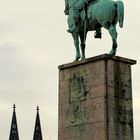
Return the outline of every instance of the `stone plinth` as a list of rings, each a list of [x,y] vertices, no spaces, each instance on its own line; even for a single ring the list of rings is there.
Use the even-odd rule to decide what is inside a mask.
[[[131,71],[131,65],[136,64],[136,61],[129,59],[116,56],[112,57],[106,54],[94,57],[88,59],[59,66],[59,125],[58,140],[133,140],[133,119],[132,96]]]

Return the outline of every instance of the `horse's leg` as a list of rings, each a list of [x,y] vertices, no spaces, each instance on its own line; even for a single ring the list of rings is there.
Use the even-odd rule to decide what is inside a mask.
[[[84,31],[82,32],[80,32],[80,37],[81,43],[81,47],[82,59],[85,59],[85,50],[86,44],[85,44],[87,32],[86,33],[84,36]]]
[[[75,61],[77,61],[81,58],[79,46],[79,42],[78,33],[74,32],[72,34],[74,41],[74,43],[76,51],[76,56]]]
[[[112,48],[109,54],[111,55],[115,55],[117,50],[117,34],[116,27],[115,27],[112,25],[111,25],[108,30],[109,30],[109,32],[112,38],[112,44],[113,42],[112,47]]]

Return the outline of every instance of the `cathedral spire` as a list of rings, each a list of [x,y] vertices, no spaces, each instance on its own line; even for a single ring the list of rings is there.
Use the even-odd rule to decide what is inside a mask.
[[[33,140],[43,140],[42,136],[41,127],[39,113],[39,106],[37,106],[37,110],[36,119],[35,125],[34,132]]]
[[[9,140],[19,140],[18,129],[17,125],[16,114],[15,109],[16,107],[14,103],[13,108],[13,113],[12,120],[10,133]]]

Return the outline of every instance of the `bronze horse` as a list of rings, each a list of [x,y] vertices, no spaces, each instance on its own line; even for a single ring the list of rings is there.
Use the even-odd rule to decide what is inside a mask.
[[[102,28],[103,27],[108,30],[111,36],[112,40],[112,48],[109,54],[111,55],[115,55],[116,54],[117,44],[117,36],[116,25],[119,21],[119,25],[121,29],[123,27],[124,13],[124,5],[122,1],[118,0],[119,1],[107,0],[98,0],[96,3],[92,4],[90,4],[87,8],[87,14],[86,14],[85,10],[82,10],[80,14],[80,21],[78,26],[79,30],[78,32],[73,32],[71,33],[73,37],[76,50],[76,56],[75,61],[77,61],[80,59],[85,59],[85,48],[86,44],[85,44],[87,32],[90,31],[94,31]],[[72,18],[73,18],[70,14],[68,17],[68,22],[69,26],[70,26]],[[82,42],[80,42],[81,46],[81,52],[80,54],[79,40]],[[87,15],[87,17],[85,16]]]

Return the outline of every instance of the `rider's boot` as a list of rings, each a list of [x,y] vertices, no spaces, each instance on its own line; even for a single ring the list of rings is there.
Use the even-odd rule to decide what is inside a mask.
[[[67,29],[68,34],[69,33],[73,33],[75,29],[74,28],[74,27],[70,29]]]
[[[73,26],[66,31],[69,33],[78,32],[78,27],[75,25]]]
[[[96,29],[96,32],[94,34],[94,38],[100,38],[101,40],[102,37],[101,28]]]
[[[66,31],[69,33],[78,32],[79,30],[78,26],[79,22],[79,17],[73,17],[73,23],[71,27],[68,27],[70,28]]]

